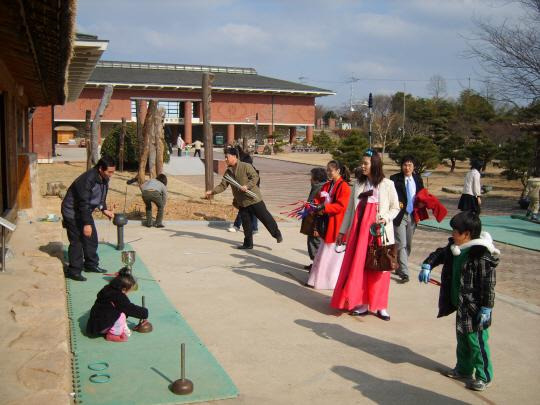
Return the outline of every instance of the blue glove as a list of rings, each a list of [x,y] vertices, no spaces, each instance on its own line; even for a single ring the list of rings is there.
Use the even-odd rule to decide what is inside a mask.
[[[491,313],[492,309],[487,307],[481,307],[480,311],[478,313],[477,320],[481,325],[485,324],[489,321],[491,317]]]
[[[431,266],[429,264],[425,264],[425,263],[421,265],[421,270],[419,274],[419,281],[421,282],[428,283],[430,279]]]

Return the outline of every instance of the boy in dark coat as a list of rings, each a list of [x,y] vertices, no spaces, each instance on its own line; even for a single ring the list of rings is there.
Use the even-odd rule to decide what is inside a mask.
[[[131,303],[127,295],[135,286],[136,282],[132,275],[120,272],[120,274],[116,277],[98,293],[97,298],[91,310],[87,325],[87,335],[105,335],[107,340],[111,341],[120,342],[126,341],[131,333],[127,325],[126,319],[130,316],[136,318],[144,320],[148,319],[148,311],[147,309]]]
[[[431,269],[443,263],[441,282],[438,317],[445,316],[457,311],[456,321],[457,337],[457,363],[455,368],[444,374],[450,378],[466,380],[466,387],[476,391],[482,391],[490,385],[493,377],[493,372],[488,343],[488,329],[491,324],[491,315],[495,297],[495,270],[500,252],[494,245],[490,235],[486,232],[481,232],[481,223],[477,213],[470,211],[465,211],[454,216],[450,222],[453,231],[447,247],[437,249],[426,258],[422,264],[419,280],[425,283],[429,282]]]

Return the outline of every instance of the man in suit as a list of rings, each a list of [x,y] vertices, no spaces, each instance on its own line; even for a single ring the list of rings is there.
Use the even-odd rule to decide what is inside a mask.
[[[415,162],[414,157],[410,155],[405,155],[401,161],[401,172],[394,174],[390,178],[394,183],[397,192],[401,210],[395,219],[393,220],[395,240],[398,247],[399,268],[396,273],[404,283],[409,281],[408,258],[410,254],[412,246],[412,240],[416,227],[413,216],[414,201],[417,193],[424,188],[422,178],[414,172],[415,168]]]

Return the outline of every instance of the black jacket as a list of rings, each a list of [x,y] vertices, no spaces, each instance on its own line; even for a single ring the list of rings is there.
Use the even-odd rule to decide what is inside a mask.
[[[81,221],[83,225],[93,224],[92,213],[97,207],[101,210],[107,209],[106,204],[106,200],[108,189],[108,179],[103,179],[95,167],[82,174],[72,183],[67,192],[62,203],[61,211],[64,218],[75,219]]]
[[[111,328],[122,313],[129,317],[129,316],[140,319],[148,319],[148,310],[140,306],[131,303],[126,294],[119,290],[107,285],[98,293],[97,298],[91,310],[87,325],[87,335],[96,335],[100,334],[105,330]]]
[[[498,258],[492,255],[485,246],[471,246],[468,257],[461,271],[458,307],[454,306],[451,301],[452,276],[454,255],[452,254],[451,247],[453,243],[453,238],[449,238],[449,242],[446,247],[438,248],[425,259],[423,263],[429,264],[432,268],[442,264],[441,283],[439,299],[439,308],[438,317],[446,316],[457,310],[456,329],[461,333],[469,333],[488,328],[491,323],[491,317],[488,323],[484,325],[478,324],[477,316],[481,307],[494,308],[496,276],[495,268],[498,264]]]
[[[390,180],[394,182],[395,189],[396,189],[401,209],[398,215],[394,218],[393,223],[395,227],[399,226],[401,222],[406,211],[407,203],[407,192],[405,182],[405,178],[404,173],[400,172],[390,176]],[[422,177],[415,173],[414,172],[412,176],[415,182],[416,188],[416,193],[417,193],[424,188]]]

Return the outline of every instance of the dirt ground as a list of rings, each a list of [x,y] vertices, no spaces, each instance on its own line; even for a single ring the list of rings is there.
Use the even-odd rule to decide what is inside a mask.
[[[231,204],[232,198],[229,193],[224,193],[216,197],[211,201],[202,198],[204,186],[197,188],[179,180],[173,176],[168,176],[168,199],[165,208],[165,219],[170,220],[222,220],[227,221],[232,220],[236,217],[237,211]],[[118,212],[128,212],[128,219],[139,219],[144,217],[145,208],[138,185],[126,185],[126,181],[134,176],[135,172],[116,172],[111,180],[107,204]],[[60,162],[62,163],[46,164],[40,165],[38,175],[41,195],[45,194],[48,182],[61,181],[67,188],[75,178],[85,171],[85,163],[79,162]],[[56,215],[60,215],[60,200],[56,197],[47,197],[47,199],[58,200]],[[48,205],[54,207],[54,203]],[[95,218],[99,218],[99,213]]]
[[[425,185],[430,188],[430,192],[438,197],[449,197],[456,194],[449,193],[442,191],[442,187],[456,187],[460,188],[463,186],[464,176],[469,169],[469,165],[468,161],[459,162],[458,160],[455,170],[452,174],[448,165],[440,164],[435,170],[427,170],[432,173],[428,178],[424,180]],[[481,184],[494,187],[486,196],[489,197],[512,197],[519,198],[523,189],[520,180],[508,180],[500,174],[504,169],[497,168],[490,164],[487,168],[485,175],[481,180]],[[263,156],[266,158],[278,160],[284,160],[293,162],[324,166],[328,161],[332,160],[332,156],[327,153],[281,153],[277,155]],[[384,171],[388,176],[400,170],[399,166],[395,162],[386,156],[384,162]]]

